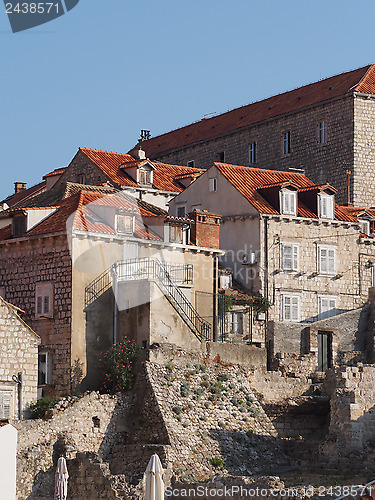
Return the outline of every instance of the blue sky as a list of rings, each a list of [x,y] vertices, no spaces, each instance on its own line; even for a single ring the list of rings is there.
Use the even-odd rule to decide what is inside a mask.
[[[15,181],[25,181],[30,186],[38,182],[45,173],[68,164],[80,146],[127,152],[137,141],[140,129],[150,129],[153,136],[198,120],[208,113],[218,113],[345,71],[375,62],[375,31],[372,26],[375,15],[375,0],[364,0],[357,4],[344,0],[290,0],[286,3],[278,0],[199,0],[182,1],[178,0],[80,0],[78,6],[58,19],[37,28],[13,34],[4,10],[0,5],[1,81],[2,96],[1,117],[1,169],[0,200],[13,191]]]

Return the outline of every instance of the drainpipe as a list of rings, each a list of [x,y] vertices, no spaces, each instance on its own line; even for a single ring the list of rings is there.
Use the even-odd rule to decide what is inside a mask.
[[[114,296],[115,300],[114,307],[114,324],[113,329],[114,327],[113,336],[113,345],[117,344],[118,318],[118,307],[117,303],[118,297],[118,270],[116,265],[113,272],[114,274]]]
[[[213,260],[213,341],[216,342],[217,338],[217,324],[218,304],[217,305],[218,298],[218,256],[215,256]]]
[[[268,220],[266,216],[264,219],[264,297],[268,299]],[[266,345],[267,336],[268,316],[268,308],[266,311],[265,318],[266,316],[265,323],[265,347]]]
[[[20,421],[22,418],[22,407],[23,403],[22,398],[23,376],[23,372],[19,372],[18,374],[13,376],[12,380],[17,383],[18,387],[18,417]]]

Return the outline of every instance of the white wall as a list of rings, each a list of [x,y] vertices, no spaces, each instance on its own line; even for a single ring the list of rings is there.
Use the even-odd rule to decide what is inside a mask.
[[[13,426],[8,424],[0,428],[0,479],[0,496],[2,500],[15,500],[16,496],[16,460],[17,438],[17,429]]]

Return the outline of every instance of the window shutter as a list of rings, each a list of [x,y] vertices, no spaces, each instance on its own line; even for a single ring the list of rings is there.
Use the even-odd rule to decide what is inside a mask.
[[[49,295],[44,295],[43,300],[44,298],[44,303],[43,314],[48,315],[50,311],[50,299]]]
[[[282,266],[283,270],[292,270],[292,245],[284,244],[282,246]]]
[[[327,264],[328,272],[333,274],[335,271],[335,250],[333,249],[328,249],[328,262]]]
[[[43,313],[43,298],[40,294],[38,297],[37,295],[37,315],[42,315]]]
[[[290,321],[291,319],[291,298],[288,296],[284,296],[283,299],[283,319],[286,321]]]
[[[0,391],[0,419],[8,419],[12,418],[12,396],[11,392],[7,391]]]
[[[298,269],[298,265],[299,249],[298,245],[293,245],[293,270],[297,271]]]
[[[291,321],[299,321],[299,297],[292,297],[291,300]]]

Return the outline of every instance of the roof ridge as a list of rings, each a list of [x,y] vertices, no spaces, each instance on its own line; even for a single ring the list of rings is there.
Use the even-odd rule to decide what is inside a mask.
[[[80,149],[83,153],[84,151],[85,150],[96,151],[104,153],[119,154],[121,155],[132,156],[130,153],[125,153],[114,151],[99,149],[95,148],[83,147],[79,147],[79,151]],[[136,160],[133,156],[132,158],[135,160]]]
[[[301,172],[289,171],[282,170],[270,169],[259,167],[254,167],[242,165],[229,164],[220,162],[214,162],[214,166],[222,165],[226,167],[230,167],[246,169],[246,171],[251,170],[249,171],[265,172],[269,172],[293,175],[299,175],[304,177],[310,181],[310,180],[305,174]]]

